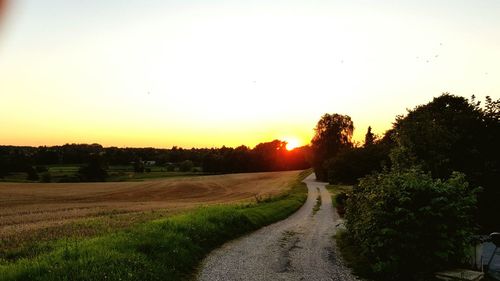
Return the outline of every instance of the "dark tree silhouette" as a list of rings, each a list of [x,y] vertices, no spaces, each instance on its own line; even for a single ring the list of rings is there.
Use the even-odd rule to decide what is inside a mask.
[[[188,172],[192,170],[194,166],[193,162],[190,160],[185,160],[181,162],[179,166],[179,170],[182,172]]]
[[[353,146],[351,140],[354,128],[353,122],[349,116],[337,114],[324,114],[318,122],[315,128],[315,134],[312,140],[312,156],[313,166],[317,179],[327,181],[327,169],[326,164],[327,160],[337,155],[342,150]]]
[[[268,171],[283,170],[285,167],[285,162],[284,164],[286,149],[286,142],[275,140],[271,142],[262,143],[258,144],[252,151],[252,153],[256,162],[257,166],[256,168],[260,171]]]
[[[371,126],[369,126],[366,133],[365,138],[364,147],[369,146],[373,144],[375,140],[375,136],[372,132],[371,130],[372,130]]]
[[[93,182],[98,181],[105,181],[108,175],[106,170],[106,166],[104,162],[103,157],[99,154],[91,154],[89,157],[88,164],[79,169],[79,174],[82,181],[89,181]]]
[[[251,149],[245,146],[241,146],[234,148],[227,147],[215,148],[197,148],[185,149],[174,146],[170,149],[144,148],[125,148],[111,147],[105,148],[97,144],[67,144],[60,146],[44,147],[32,147],[0,146],[0,177],[5,177],[12,173],[25,173],[29,167],[41,167],[45,165],[86,165],[82,168],[82,172],[75,175],[65,175],[61,178],[53,176],[52,180],[56,181],[73,182],[83,180],[91,180],[96,181],[103,177],[92,176],[92,171],[99,175],[99,169],[91,168],[99,166],[94,163],[90,166],[89,161],[90,156],[99,155],[102,169],[106,169],[107,165],[132,166],[136,172],[146,171],[143,161],[154,161],[157,165],[165,167],[169,172],[181,167],[181,162],[189,160],[194,167],[201,167],[204,173],[232,173],[305,169],[310,167],[309,160],[309,147],[300,147],[288,152],[285,148],[285,142],[275,140],[270,142],[264,142]]]
[[[328,161],[328,181],[333,184],[341,183],[348,184],[357,184],[359,179],[373,172],[381,171],[385,168],[389,168],[391,164],[389,155],[391,150],[395,147],[395,144],[392,137],[395,131],[392,130],[388,130],[381,139],[375,140],[372,144],[361,147],[354,147],[343,150],[339,154]]]
[[[35,168],[31,167],[28,167],[26,173],[27,173],[27,177],[26,179],[30,181],[37,181],[39,180],[39,176]]]
[[[137,159],[137,160],[133,162],[133,164],[134,172],[139,173],[144,173],[145,169],[145,166],[143,161],[141,160],[143,159]]]
[[[472,186],[480,186],[485,188],[479,198],[479,219],[485,228],[493,230],[500,225],[496,217],[500,210],[500,190],[498,186],[500,171],[500,142],[499,101],[494,101],[488,97],[484,109],[480,107],[480,103],[446,93],[427,104],[418,106],[412,110],[405,116],[399,116],[395,124],[396,136],[398,147],[394,152],[393,161],[397,164],[402,160],[410,160],[414,163],[403,163],[402,167],[410,164],[419,165],[425,170],[431,172],[433,177],[445,179],[449,177],[453,171],[464,172]]]

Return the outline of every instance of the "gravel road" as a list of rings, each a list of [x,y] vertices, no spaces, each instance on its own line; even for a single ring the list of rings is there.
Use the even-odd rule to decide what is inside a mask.
[[[247,280],[305,280],[312,281],[343,280],[357,280],[342,263],[333,245],[332,237],[335,233],[339,218],[332,208],[330,193],[325,189],[326,183],[316,182],[313,174],[304,180],[308,188],[308,197],[306,202],[295,214],[284,220],[263,228],[249,235],[225,244],[220,248],[212,252],[204,261],[198,277],[200,281]],[[313,210],[317,197],[321,196],[321,209],[313,215]]]

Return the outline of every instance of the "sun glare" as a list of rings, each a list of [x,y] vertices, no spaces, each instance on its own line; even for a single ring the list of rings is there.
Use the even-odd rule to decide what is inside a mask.
[[[293,138],[288,138],[284,140],[287,144],[286,145],[286,149],[289,151],[294,149],[300,146],[300,142],[297,139]]]

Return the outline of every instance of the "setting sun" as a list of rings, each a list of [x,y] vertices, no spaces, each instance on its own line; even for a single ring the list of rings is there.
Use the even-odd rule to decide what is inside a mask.
[[[300,143],[298,139],[294,138],[288,138],[284,140],[287,144],[286,145],[286,149],[290,151],[300,146]]]

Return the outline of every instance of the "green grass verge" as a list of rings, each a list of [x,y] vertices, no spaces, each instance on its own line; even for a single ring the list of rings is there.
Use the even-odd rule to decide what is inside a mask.
[[[122,213],[117,210],[112,210],[98,213],[96,217],[87,217],[71,222],[40,229],[20,232],[0,238],[0,265],[2,262],[13,262],[20,259],[27,258],[32,258],[50,251],[54,249],[60,244],[59,240],[64,239],[68,239],[73,240],[100,236],[120,230],[127,229],[145,222],[168,217],[173,215],[180,214],[180,210],[161,209],[141,212]]]
[[[341,193],[349,193],[351,192],[353,187],[350,185],[334,185],[328,184],[330,185],[326,185],[326,188],[330,193],[332,197],[332,204],[334,208],[336,207],[337,203],[335,199],[336,196]]]
[[[0,261],[0,280],[168,280],[185,280],[191,278],[193,271],[206,254],[225,242],[266,225],[285,218],[294,212],[306,201],[307,189],[301,181],[310,171],[304,171],[289,192],[278,197],[256,204],[234,205],[222,205],[202,208],[185,214],[148,222],[132,228],[90,239],[63,240],[49,252],[32,258],[21,259],[14,262]]]
[[[362,258],[361,252],[359,247],[350,240],[348,235],[345,229],[343,230],[338,230],[334,237],[338,249],[339,249],[343,259],[346,263],[352,270],[355,275],[359,277],[363,278],[363,280],[368,280],[372,277],[369,269],[371,265],[369,261]],[[335,209],[338,205],[336,198],[339,194],[344,193],[350,193],[353,187],[349,185],[327,185],[326,187],[329,191],[332,197],[332,204]]]
[[[318,197],[317,195],[315,206],[314,205],[312,215],[314,215],[320,210],[322,202],[321,200],[321,196],[322,195],[318,194]],[[319,192],[319,188],[317,189],[318,191]]]
[[[336,233],[335,238],[336,244],[341,254],[344,261],[346,262],[347,266],[351,268],[353,273],[357,276],[362,278],[366,281],[374,277],[370,269],[371,265],[370,261],[363,258],[361,254],[361,250],[358,245],[352,242],[346,230],[341,230]]]

